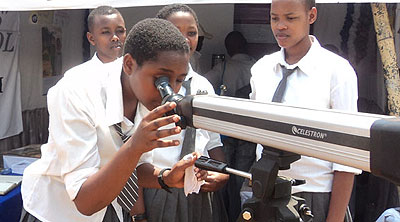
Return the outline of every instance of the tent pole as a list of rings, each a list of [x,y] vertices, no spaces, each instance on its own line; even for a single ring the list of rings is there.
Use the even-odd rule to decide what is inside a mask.
[[[381,57],[383,68],[386,88],[388,93],[387,97],[388,101],[388,108],[390,115],[400,116],[400,85],[399,70],[397,64],[396,52],[394,44],[394,40],[392,30],[389,21],[388,15],[387,8],[385,3],[371,3],[371,6],[374,20],[375,32],[376,30],[377,43]]]

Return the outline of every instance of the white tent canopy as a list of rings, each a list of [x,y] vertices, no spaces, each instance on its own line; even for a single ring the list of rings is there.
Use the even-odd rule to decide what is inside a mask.
[[[94,8],[100,5],[110,5],[117,8],[126,7],[149,6],[164,5],[178,2],[188,4],[212,4],[235,3],[270,3],[272,0],[89,0],[85,1],[79,0],[17,0],[19,1],[11,0],[0,0],[0,11],[28,11],[45,10],[68,9],[83,9]],[[372,1],[360,0],[316,0],[317,3],[366,3],[371,2],[394,3],[400,2],[399,0],[376,0]]]

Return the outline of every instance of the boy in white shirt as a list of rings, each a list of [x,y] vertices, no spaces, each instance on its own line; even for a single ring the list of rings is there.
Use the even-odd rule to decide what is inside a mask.
[[[118,10],[112,7],[108,6],[99,6],[90,13],[87,19],[88,27],[88,31],[86,35],[89,43],[95,47],[98,59],[103,63],[107,63],[113,61],[122,55],[124,42],[126,37],[126,29],[124,20],[122,16]]]
[[[63,75],[72,74],[71,70],[78,68],[95,69],[102,67],[105,69],[110,66],[110,62],[114,61],[118,58],[122,56],[123,47],[126,37],[126,29],[124,19],[118,10],[110,6],[99,6],[91,11],[87,18],[88,30],[86,34],[87,39],[91,45],[95,48],[96,52],[90,60],[74,67]]]

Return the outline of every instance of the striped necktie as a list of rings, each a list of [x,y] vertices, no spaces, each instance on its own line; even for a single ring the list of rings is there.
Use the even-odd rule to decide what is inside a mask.
[[[287,79],[298,67],[293,68],[295,69],[288,69],[284,66],[281,65],[282,74],[282,78],[277,87],[272,99],[272,102],[278,102],[278,103],[282,102],[283,97],[285,93],[287,84]]]
[[[138,179],[136,173],[136,169],[135,169],[120,193],[117,198],[117,201],[125,211],[130,212],[138,198]],[[114,126],[117,132],[120,136],[124,143],[131,137],[126,135],[122,132],[121,125],[119,122],[118,124],[114,124]]]

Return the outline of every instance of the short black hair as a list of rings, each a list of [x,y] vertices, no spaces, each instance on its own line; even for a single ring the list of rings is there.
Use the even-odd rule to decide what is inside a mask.
[[[306,9],[313,9],[311,8],[316,7],[315,0],[303,0],[306,7]]]
[[[194,10],[188,6],[184,4],[178,4],[178,3],[176,4],[167,5],[160,9],[159,11],[156,15],[156,18],[167,20],[168,18],[168,17],[177,12],[186,12],[191,14],[194,18],[196,22],[197,26],[200,26],[197,24],[199,24],[197,16]]]
[[[225,38],[225,46],[227,47],[233,45],[238,45],[243,46],[247,44],[247,40],[246,39],[241,32],[237,31],[231,31],[230,34],[229,32]]]
[[[176,27],[170,22],[166,20],[155,18],[149,18],[141,21],[134,25],[126,38],[124,49],[124,54],[129,53],[139,66],[142,66],[144,62],[149,61],[156,61],[159,52],[172,51],[176,51],[189,54],[189,46],[184,37]]]
[[[88,28],[89,32],[91,32],[93,28],[94,20],[95,16],[102,15],[108,15],[117,14],[121,15],[119,11],[116,9],[110,6],[100,6],[92,10],[88,16],[87,20]]]

